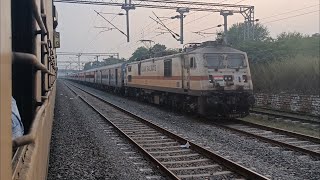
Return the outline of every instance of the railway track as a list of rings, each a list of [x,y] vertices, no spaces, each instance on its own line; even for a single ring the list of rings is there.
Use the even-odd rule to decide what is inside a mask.
[[[306,124],[311,124],[316,125],[320,127],[320,121],[316,119],[318,119],[318,117],[305,116],[298,114],[291,114],[293,115],[287,114],[289,113],[275,111],[265,110],[252,109],[251,111],[250,109],[250,113],[265,115],[266,115],[269,117],[280,118],[285,120],[289,120],[293,122],[300,122]]]
[[[310,155],[314,157],[320,158],[320,139],[316,137],[306,135],[280,129],[248,122],[239,119],[235,119],[229,123],[217,123],[218,126],[250,136],[254,137],[263,141],[295,151],[301,152],[305,154]]]
[[[155,124],[145,119],[103,99],[73,84],[68,85],[66,83],[65,85],[109,123],[120,133],[130,141],[163,172],[169,177],[173,179],[255,179],[269,179],[253,171],[227,159],[213,152],[194,143],[190,142],[186,139]],[[106,113],[102,113],[103,109],[107,109],[109,114],[113,114],[113,118],[107,117]],[[97,105],[102,103],[103,107]]]

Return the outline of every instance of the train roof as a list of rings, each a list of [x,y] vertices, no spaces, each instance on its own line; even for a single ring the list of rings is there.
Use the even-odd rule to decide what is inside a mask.
[[[113,64],[100,67],[87,70],[81,72],[91,72],[101,70],[108,68],[113,68],[120,67],[125,63],[116,63],[118,64]]]
[[[187,53],[187,54],[200,53],[206,54],[213,53],[240,53],[242,54],[246,52],[244,52],[230,47],[222,46],[205,46],[207,47],[203,47],[197,48],[188,52]]]
[[[215,41],[206,41],[208,42],[200,43],[195,43],[187,44],[183,52],[178,53],[160,57],[156,57],[142,60],[138,61],[128,62],[119,63],[100,67],[87,70],[81,72],[91,72],[104,69],[109,68],[121,67],[124,64],[136,64],[141,62],[145,62],[153,60],[161,60],[167,58],[172,58],[187,54],[194,54],[199,53],[203,54],[218,53],[238,53],[245,54],[245,52],[241,51],[225,45],[218,43]]]
[[[158,60],[162,60],[162,59],[178,57],[182,55],[189,54],[197,54],[197,53],[201,54],[220,53],[236,53],[245,54],[245,52],[235,49],[231,47],[220,44],[218,44],[214,41],[207,41],[209,42],[199,43],[195,43],[191,44],[191,47],[186,47],[184,51],[179,53],[165,56],[146,59],[139,61],[135,61],[127,63],[130,64],[136,64],[141,62],[145,62],[153,60],[157,61]]]
[[[186,44],[184,49],[185,53],[205,53],[203,54],[212,53],[240,53],[242,54],[246,52],[241,51],[225,45],[223,43],[215,41],[208,41],[206,42],[200,43],[196,43]]]

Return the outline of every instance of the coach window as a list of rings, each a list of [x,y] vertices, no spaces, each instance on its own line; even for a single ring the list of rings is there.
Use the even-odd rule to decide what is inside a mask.
[[[131,66],[128,66],[128,72],[131,72]]]
[[[191,57],[190,60],[190,67],[191,69],[195,69],[196,67],[196,61],[195,57]]]
[[[172,60],[170,59],[168,59],[164,61],[164,77],[171,77],[172,75]]]

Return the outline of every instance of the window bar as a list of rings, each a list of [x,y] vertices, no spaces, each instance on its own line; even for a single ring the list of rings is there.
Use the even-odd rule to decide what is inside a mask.
[[[42,63],[38,61],[37,57],[33,54],[27,53],[17,52],[13,52],[13,62],[16,63],[26,63],[34,65],[37,69],[52,76],[55,76],[55,74],[51,73]]]
[[[33,13],[36,20],[43,34],[47,34],[47,31],[45,26],[40,15],[38,11],[38,6],[37,8],[36,0],[33,0],[32,3],[33,9]]]

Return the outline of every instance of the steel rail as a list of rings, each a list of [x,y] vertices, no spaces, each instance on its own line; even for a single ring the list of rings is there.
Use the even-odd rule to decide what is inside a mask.
[[[283,147],[290,149],[294,151],[302,152],[302,153],[311,155],[316,157],[320,157],[320,152],[318,152],[303,148],[279,141],[271,139],[272,138],[265,137],[249,132],[229,126],[224,124],[218,123],[214,123],[216,126],[243,134],[259,139],[265,142],[273,144],[278,146]],[[320,140],[320,139],[316,138],[317,137],[308,136],[296,133],[283,130],[275,128],[268,127],[251,123],[244,122],[240,120],[234,120],[236,123],[241,124],[247,125],[252,127],[256,127],[262,129],[276,132],[286,134],[284,135],[292,136],[298,138],[304,139],[310,141],[317,142],[317,144]],[[311,137],[310,138],[310,139],[307,138]]]
[[[99,116],[106,120],[118,131],[123,135],[136,146],[139,150],[156,164],[159,168],[167,174],[170,178],[178,180],[179,178],[173,172],[168,169],[156,159],[142,147],[138,144],[130,137],[124,132],[108,118],[102,114],[99,110],[92,105],[75,91],[65,83],[66,86],[76,95],[92,109],[97,112]]]
[[[244,121],[240,119],[234,119],[235,122],[238,122],[247,125],[255,127],[262,129],[263,129],[280,133],[285,134],[289,136],[291,136],[313,142],[318,143],[320,144],[320,138],[312,136],[299,133],[286,130],[273,127],[262,125],[250,122]]]
[[[301,118],[288,115],[282,114],[279,113],[281,112],[274,112],[276,113],[262,111],[256,110],[250,110],[250,112],[271,116],[282,118],[286,118],[292,120],[294,120],[306,123],[310,123],[320,125],[320,121],[319,121],[308,119]],[[320,117],[316,117],[314,118],[318,118]]]
[[[73,86],[88,94],[109,105],[117,109],[135,119],[136,119],[152,128],[157,130],[170,137],[182,144],[189,142],[191,149],[208,158],[227,168],[232,170],[240,175],[245,176],[243,177],[250,179],[264,180],[269,179],[253,171],[227,159],[215,153],[196,144],[189,141],[188,140],[165,129],[160,127],[159,126],[144,118],[123,108],[110,102],[109,102],[102,98],[73,84],[70,84]],[[168,176],[175,178],[177,177],[173,172],[168,169],[140,146],[124,133],[124,135],[156,163],[157,163],[160,168],[165,171]],[[95,109],[101,116],[109,121],[108,119],[91,105],[87,102],[79,95],[78,95],[81,99],[93,109]],[[73,91],[67,84],[65,85],[75,93],[74,89]],[[117,128],[117,126],[112,123],[111,124]],[[119,132],[123,133],[120,129]]]

